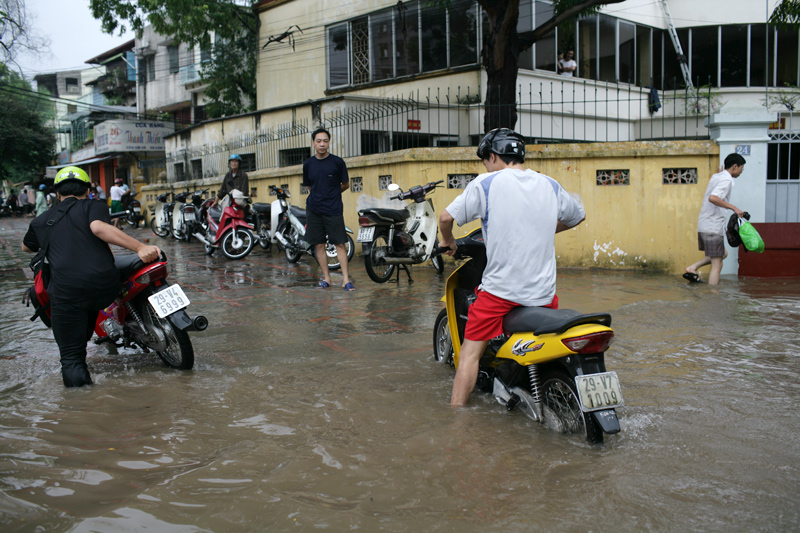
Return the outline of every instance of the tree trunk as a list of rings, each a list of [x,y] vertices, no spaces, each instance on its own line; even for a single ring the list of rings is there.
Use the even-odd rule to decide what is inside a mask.
[[[487,80],[484,123],[485,132],[500,127],[514,129],[517,121],[516,98],[516,84],[519,61],[519,37],[516,29],[519,13],[519,0],[510,0],[506,2],[499,2],[488,0],[481,0],[480,3],[487,13],[489,21],[489,26],[482,52],[484,67],[487,73]]]

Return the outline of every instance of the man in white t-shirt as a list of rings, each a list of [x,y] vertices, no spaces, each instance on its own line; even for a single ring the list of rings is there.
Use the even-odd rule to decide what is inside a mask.
[[[577,68],[577,62],[573,59],[574,55],[574,51],[569,49],[566,53],[565,58],[559,60],[560,74],[564,76],[573,77],[575,72]]]
[[[110,206],[110,212],[113,214],[124,210],[122,204],[123,195],[125,194],[125,190],[122,186],[123,179],[117,178],[115,180],[115,185],[111,187],[109,191],[111,203]],[[116,217],[113,221],[113,226],[120,228],[120,219]]]
[[[724,242],[725,238],[726,220],[728,215],[727,210],[732,210],[738,217],[742,217],[743,211],[728,202],[735,179],[742,173],[746,160],[740,154],[730,154],[725,158],[723,171],[712,176],[707,187],[698,220],[698,249],[705,252],[704,258],[686,268],[683,277],[693,283],[701,280],[696,270],[706,265],[711,264],[708,285],[718,285],[723,262],[727,255]]]
[[[451,398],[451,405],[458,406],[465,404],[476,383],[480,360],[489,340],[503,333],[503,317],[517,306],[537,306],[557,308],[555,234],[580,224],[585,218],[584,208],[552,178],[524,168],[525,141],[521,135],[509,129],[501,128],[490,131],[479,144],[478,153],[487,171],[473,180],[466,188],[440,215],[441,246],[450,248],[451,256],[457,248],[452,232],[454,222],[460,226],[480,218],[486,247],[487,261],[476,301],[469,307],[467,324]]]

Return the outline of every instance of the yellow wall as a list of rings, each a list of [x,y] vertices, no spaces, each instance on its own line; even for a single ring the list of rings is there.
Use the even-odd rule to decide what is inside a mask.
[[[642,268],[678,273],[703,255],[697,251],[696,222],[705,189],[711,175],[717,171],[719,147],[711,141],[645,142],[541,145],[528,146],[526,166],[555,178],[568,191],[579,196],[587,213],[587,220],[579,226],[558,235],[556,240],[559,266],[613,268]],[[357,199],[363,194],[379,198],[385,194],[378,189],[378,176],[388,175],[405,190],[412,186],[448,178],[447,174],[480,173],[485,171],[473,148],[418,148],[346,159],[350,177],[363,177],[364,193],[344,193],[345,222],[357,231]],[[304,206],[306,197],[300,194],[301,166],[249,172],[251,187],[257,188],[256,202],[271,202],[268,185],[288,184],[295,205]],[[698,168],[698,184],[662,184],[662,168]],[[596,185],[596,171],[600,170],[630,169],[630,185],[600,186]],[[432,197],[437,213],[446,207],[462,190],[439,188]],[[180,189],[219,187],[220,178],[180,183]],[[166,183],[144,187],[144,205],[150,206],[156,193],[167,188]],[[477,225],[473,223],[465,229],[456,229],[456,236]]]

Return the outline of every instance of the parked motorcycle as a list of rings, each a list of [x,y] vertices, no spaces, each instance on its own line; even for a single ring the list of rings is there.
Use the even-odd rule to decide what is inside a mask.
[[[230,259],[241,259],[247,256],[252,250],[256,241],[252,226],[246,222],[244,208],[249,203],[249,198],[236,188],[226,195],[218,205],[211,199],[205,201],[201,207],[201,212],[205,214],[205,220],[202,226],[196,226],[194,237],[204,243],[207,255],[212,255],[217,248],[221,248],[224,255]]]
[[[245,220],[253,226],[255,235],[259,245],[262,249],[269,250],[271,247],[271,203],[253,203],[251,206],[251,213]]]
[[[156,204],[150,207],[151,216],[152,214],[150,225],[152,231],[158,236],[163,238],[169,236],[172,225],[172,216],[174,204],[174,192],[170,191],[157,196]]]
[[[307,215],[306,210],[292,205],[289,201],[291,195],[288,190],[271,185],[270,188],[276,195],[278,199],[272,202],[271,211],[271,225],[273,229],[271,241],[276,243],[281,250],[285,252],[287,260],[291,263],[296,263],[305,252],[316,259],[315,248],[305,240]],[[329,269],[334,270],[339,269],[341,265],[334,244],[326,243],[326,253]],[[354,242],[348,234],[345,246],[348,262],[352,259],[354,252]],[[354,233],[349,227],[345,226],[346,234]]]
[[[170,232],[175,239],[188,242],[191,238],[191,234],[189,230],[196,220],[196,211],[194,207],[188,200],[193,193],[188,191],[174,195],[174,203],[172,213],[172,224],[170,228]]]
[[[144,217],[142,213],[141,203],[137,200],[133,199],[130,203],[128,207],[126,216],[125,220],[130,226],[134,228],[138,228],[140,221],[144,220]]]
[[[167,258],[163,252],[159,260],[145,265],[136,254],[114,258],[123,284],[120,293],[114,302],[98,314],[95,331],[99,338],[98,343],[113,342],[128,347],[138,346],[146,351],[152,350],[170,367],[180,369],[192,369],[194,362],[194,353],[188,331],[205,331],[209,321],[203,316],[190,317],[185,310],[190,302],[180,285],[167,282]]]
[[[581,314],[573,310],[536,307],[521,307],[513,310],[504,318],[504,334],[490,341],[480,361],[477,389],[493,394],[497,400],[509,410],[519,408],[529,417],[551,429],[564,433],[582,433],[591,443],[603,443],[604,433],[613,434],[621,430],[615,410],[624,404],[617,373],[605,370],[605,352],[614,337],[610,315],[605,313]],[[448,277],[443,300],[447,307],[437,315],[434,327],[434,360],[457,367],[469,307],[476,299],[475,289],[480,283],[486,264],[486,253],[481,228],[456,241],[456,258],[470,258]],[[436,255],[447,249],[436,249]]]
[[[425,197],[437,188],[444,180],[416,186],[404,192],[395,184],[389,185],[389,190],[401,192],[391,199],[413,200],[412,204],[402,209],[371,208],[358,211],[360,228],[357,241],[363,243],[365,266],[367,273],[372,280],[378,283],[385,283],[390,279],[396,267],[405,269],[410,282],[414,282],[406,265],[422,263],[431,260],[437,272],[441,274],[444,269],[443,259],[439,256],[431,256],[437,245],[438,222],[431,199]]]

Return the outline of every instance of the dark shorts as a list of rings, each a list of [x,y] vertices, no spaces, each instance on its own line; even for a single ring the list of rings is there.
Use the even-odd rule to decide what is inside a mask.
[[[724,237],[720,235],[708,233],[698,233],[698,247],[700,251],[704,251],[706,257],[723,257],[725,254]]]
[[[306,241],[312,245],[329,243],[332,244],[345,244],[347,240],[344,219],[342,214],[333,216],[321,215],[310,210],[307,211]]]
[[[493,295],[483,290],[477,290],[477,299],[468,308],[468,319],[466,325],[464,337],[466,340],[477,341],[489,340],[503,333],[503,320],[510,311],[521,305]],[[551,303],[542,307],[558,309],[558,299],[557,294]]]

